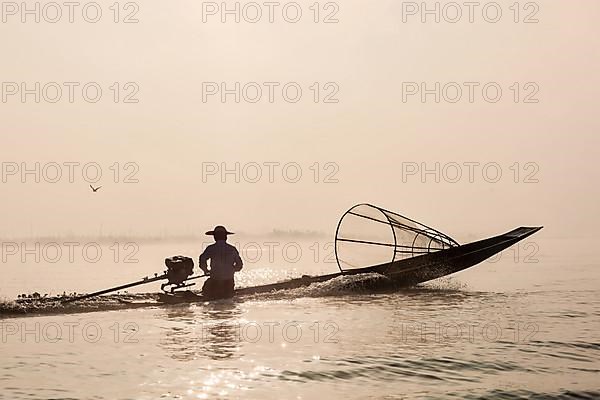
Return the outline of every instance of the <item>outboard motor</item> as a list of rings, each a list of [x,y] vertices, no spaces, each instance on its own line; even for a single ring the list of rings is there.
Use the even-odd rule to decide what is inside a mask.
[[[167,291],[166,286],[172,286],[170,289],[171,294],[176,289],[193,286],[195,283],[187,284],[186,286],[185,282],[193,273],[194,262],[192,258],[179,255],[171,257],[165,259],[165,263],[167,267],[166,275],[167,275],[168,282],[161,285],[161,289],[166,292]]]

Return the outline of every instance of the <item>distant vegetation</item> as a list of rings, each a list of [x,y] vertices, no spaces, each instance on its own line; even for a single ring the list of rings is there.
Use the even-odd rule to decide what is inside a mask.
[[[207,239],[203,232],[199,232],[192,234],[174,234],[166,233],[146,235],[129,233],[123,234],[78,235],[73,233],[59,235],[17,236],[12,237],[8,236],[0,237],[0,241],[5,242],[41,242],[45,243],[56,242],[83,242],[112,243],[117,242],[121,243],[126,242],[165,242],[201,240]],[[274,229],[269,232],[248,232],[238,231],[236,236],[251,237],[286,238],[302,239],[327,238],[332,236],[323,232],[311,230]]]

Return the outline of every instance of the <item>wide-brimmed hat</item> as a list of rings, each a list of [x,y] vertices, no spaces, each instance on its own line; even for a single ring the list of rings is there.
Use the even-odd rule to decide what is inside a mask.
[[[223,234],[229,235],[230,234],[234,234],[233,232],[229,232],[224,226],[216,226],[213,231],[208,231],[204,234],[208,235]]]

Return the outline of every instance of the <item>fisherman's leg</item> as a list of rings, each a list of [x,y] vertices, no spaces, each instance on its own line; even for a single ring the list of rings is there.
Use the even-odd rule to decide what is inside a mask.
[[[218,280],[214,281],[214,283],[212,287],[211,298],[216,299],[220,299],[231,298],[233,295],[233,279],[226,279],[224,280]]]
[[[213,278],[208,278],[204,283],[203,287],[202,288],[202,295],[208,298],[213,297],[215,290],[215,282]]]
[[[234,280],[232,277],[231,279],[224,281],[224,293],[226,297],[226,298],[230,298],[234,296],[234,287],[235,285]]]

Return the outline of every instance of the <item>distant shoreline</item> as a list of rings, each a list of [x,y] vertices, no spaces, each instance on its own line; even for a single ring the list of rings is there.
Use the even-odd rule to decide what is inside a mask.
[[[84,241],[102,243],[125,242],[145,242],[149,243],[156,242],[165,242],[206,240],[207,236],[202,233],[196,234],[172,234],[150,235],[123,234],[113,235],[77,235],[73,234],[28,236],[0,237],[0,242],[53,242]],[[332,235],[317,231],[303,231],[274,229],[270,232],[256,233],[238,232],[235,237],[256,238],[287,238],[302,239],[329,238],[333,239]]]

